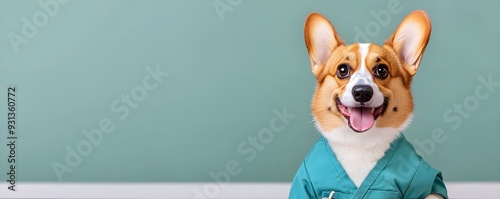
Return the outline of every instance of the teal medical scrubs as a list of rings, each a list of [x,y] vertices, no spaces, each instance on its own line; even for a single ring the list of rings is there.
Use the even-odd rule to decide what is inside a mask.
[[[331,196],[335,199],[370,199],[374,198],[395,199],[418,199],[423,198],[432,193],[439,194],[448,199],[446,188],[440,171],[433,168],[418,155],[412,145],[406,140],[403,135],[392,142],[390,147],[385,153],[384,157],[380,159],[361,184],[359,188],[353,183],[336,158],[329,145],[327,140],[323,137],[318,141],[306,157],[296,174],[291,187],[289,199],[325,199]]]

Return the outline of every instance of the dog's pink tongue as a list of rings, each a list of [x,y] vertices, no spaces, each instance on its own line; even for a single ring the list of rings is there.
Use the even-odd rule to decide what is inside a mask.
[[[374,123],[374,118],[371,112],[371,108],[355,107],[354,106],[351,110],[350,117],[350,121],[351,127],[355,130],[359,132],[363,132],[366,131],[372,127]]]

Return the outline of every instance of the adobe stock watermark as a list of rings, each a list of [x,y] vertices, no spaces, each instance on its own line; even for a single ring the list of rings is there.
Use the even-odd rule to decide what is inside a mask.
[[[123,93],[112,101],[110,105],[110,109],[111,113],[115,114],[116,118],[113,119],[108,117],[104,117],[100,119],[96,127],[90,130],[84,129],[80,132],[86,137],[77,143],[72,145],[68,145],[65,147],[66,153],[64,160],[60,161],[53,161],[51,165],[55,174],[59,181],[63,181],[63,177],[65,174],[72,173],[76,167],[77,167],[83,162],[84,158],[88,156],[92,153],[94,148],[99,146],[103,142],[105,135],[111,134],[117,129],[114,121],[127,119],[132,109],[134,109],[138,107],[140,103],[147,99],[148,93],[156,89],[164,80],[170,74],[161,71],[160,65],[156,65],[156,69],[149,66],[145,67],[146,72],[139,85],[132,87],[129,92]]]
[[[217,14],[220,20],[220,21],[224,21],[225,17],[224,16],[227,11],[232,12],[235,8],[243,3],[243,0],[214,0],[212,3]]]
[[[386,5],[386,9],[375,11],[374,10],[370,11],[370,14],[374,19],[367,22],[362,29],[356,25],[354,28],[355,33],[354,38],[354,43],[367,43],[371,42],[371,39],[379,35],[381,29],[387,27],[392,19],[392,15],[400,14],[403,10],[403,8],[400,4],[400,0],[389,0]]]
[[[275,134],[281,132],[290,124],[290,120],[294,119],[296,115],[287,113],[287,107],[285,106],[280,110],[275,108],[271,111],[275,114],[269,121],[268,125],[253,135],[248,136],[245,140],[239,143],[236,149],[239,155],[245,157],[245,161],[249,163],[255,160],[259,151],[263,151],[266,147],[269,144],[274,140]],[[195,199],[217,198],[222,190],[227,187],[230,182],[232,177],[239,175],[243,170],[243,168],[237,160],[229,160],[226,164],[225,169],[216,172],[210,171],[208,175],[212,178],[213,182],[208,183],[204,185],[202,190],[195,188],[193,190]]]
[[[495,91],[497,87],[500,87],[500,81],[493,81],[493,75],[489,74],[488,76],[480,76],[477,78],[479,82],[475,88],[473,94],[466,96],[461,102],[452,104],[452,107],[444,111],[442,115],[443,121],[451,125],[451,130],[455,130],[459,129],[462,125],[464,120],[468,119],[480,106],[481,102],[489,99]],[[421,154],[425,156],[430,156],[434,153],[436,149],[436,145],[444,142],[448,139],[447,133],[442,127],[438,127],[433,129],[431,133],[431,137],[421,140],[416,139],[414,142],[416,150]]]
[[[27,45],[31,39],[32,39],[38,34],[39,30],[45,27],[49,23],[50,19],[56,17],[60,10],[61,6],[66,4],[71,0],[39,0],[38,4],[41,9],[32,15],[27,17],[23,17],[21,20],[23,24],[19,32],[17,33],[11,32],[6,35],[9,40],[12,48],[16,54],[19,53],[21,45]]]

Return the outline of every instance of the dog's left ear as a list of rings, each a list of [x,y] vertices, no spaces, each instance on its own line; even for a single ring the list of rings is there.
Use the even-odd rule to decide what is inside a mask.
[[[430,37],[431,29],[431,23],[429,18],[426,12],[421,10],[417,10],[412,12],[404,19],[396,30],[392,35],[384,44],[388,45],[393,48],[396,53],[399,57],[402,62],[404,68],[412,75],[416,74],[417,71],[422,58],[426,47]]]

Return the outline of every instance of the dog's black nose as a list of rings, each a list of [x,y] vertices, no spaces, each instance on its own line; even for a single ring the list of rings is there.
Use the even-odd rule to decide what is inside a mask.
[[[355,101],[360,102],[362,103],[367,102],[372,98],[373,94],[373,90],[371,86],[369,85],[355,85],[352,90],[352,94],[354,98]]]

